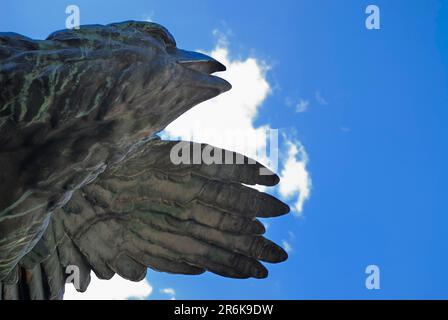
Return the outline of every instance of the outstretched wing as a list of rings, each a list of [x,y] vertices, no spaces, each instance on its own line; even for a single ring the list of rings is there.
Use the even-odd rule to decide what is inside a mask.
[[[280,181],[275,174],[261,174],[262,165],[234,153],[230,153],[205,145],[184,143],[183,152],[192,151],[206,152],[215,159],[228,157],[243,159],[245,164],[173,164],[171,157],[176,142],[154,140],[149,142],[139,151],[119,166],[110,169],[94,182],[75,194],[67,206],[53,215],[50,225],[40,243],[21,262],[16,271],[18,282],[12,285],[2,285],[3,298],[53,299],[62,297],[66,278],[66,267],[75,265],[80,269],[79,291],[87,290],[92,269],[99,278],[109,279],[116,273],[129,280],[138,281],[144,278],[148,267],[159,271],[181,274],[199,274],[208,271],[227,277],[238,278],[263,278],[267,276],[267,270],[260,261],[272,263],[284,261],[288,256],[285,251],[262,235],[265,229],[257,217],[273,217],[289,213],[289,207],[273,197],[246,186],[257,184],[271,186]],[[194,152],[186,157],[193,163]]]

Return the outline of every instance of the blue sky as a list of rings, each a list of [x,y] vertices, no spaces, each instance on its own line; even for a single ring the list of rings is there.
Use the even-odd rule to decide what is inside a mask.
[[[169,296],[159,291],[164,288],[174,288],[178,299],[248,298],[253,299],[331,299],[448,298],[448,243],[447,239],[448,219],[447,189],[448,171],[447,127],[445,123],[448,113],[448,1],[424,0],[406,1],[402,0],[338,1],[323,0],[247,1],[165,1],[35,1],[15,0],[3,4],[0,13],[0,30],[17,32],[35,38],[45,38],[50,32],[65,28],[65,7],[70,4],[79,5],[81,12],[81,24],[117,22],[130,19],[141,20],[148,18],[165,26],[174,34],[180,48],[211,51],[216,45],[217,39],[212,30],[218,30],[227,36],[229,55],[235,60],[253,57],[271,66],[265,75],[272,90],[259,108],[255,124],[266,124],[284,131],[302,143],[310,160],[307,167],[312,179],[311,197],[305,202],[301,218],[292,215],[270,221],[268,235],[279,243],[286,238],[293,248],[287,263],[269,266],[270,276],[265,280],[231,280],[208,274],[195,277],[176,276],[152,272],[147,273],[153,289],[150,299],[165,299]],[[371,264],[379,265],[381,272],[381,290],[366,290],[364,268]],[[367,30],[364,25],[366,17],[364,11],[368,4],[376,4],[381,10],[381,30]],[[295,106],[301,100],[309,102],[306,112],[296,112]]]

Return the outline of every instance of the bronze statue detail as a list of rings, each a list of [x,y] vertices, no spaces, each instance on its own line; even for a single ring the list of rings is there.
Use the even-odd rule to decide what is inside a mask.
[[[247,157],[244,164],[173,164],[170,160],[170,151],[177,142],[160,140],[156,134],[187,110],[230,89],[230,84],[211,73],[226,70],[221,63],[203,54],[178,49],[173,37],[164,27],[153,23],[129,21],[115,24],[81,26],[80,30],[65,30],[53,33],[45,40],[35,40],[13,33],[0,33],[0,299],[59,299],[63,297],[67,266],[76,265],[80,270],[80,292],[88,288],[91,270],[101,279],[110,279],[115,273],[134,282],[144,278],[148,267],[159,271],[184,274],[198,274],[208,271],[227,277],[240,278],[265,278],[268,271],[259,261],[274,263],[286,260],[287,252],[263,236],[265,229],[257,217],[275,217],[289,212],[289,207],[272,196],[246,186],[258,184],[272,186],[279,182],[278,175],[260,175],[261,163],[249,164]]]

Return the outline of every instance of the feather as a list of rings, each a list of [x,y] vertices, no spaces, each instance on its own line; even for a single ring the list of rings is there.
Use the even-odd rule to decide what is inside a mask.
[[[60,30],[41,42],[15,34],[0,32],[0,164],[2,168],[0,190],[0,299],[62,299],[67,281],[72,282],[78,291],[88,290],[92,270],[100,279],[111,279],[115,274],[132,281],[144,279],[148,267],[163,272],[196,275],[207,271],[233,278],[265,278],[269,272],[262,262],[277,263],[286,260],[287,254],[283,249],[263,236],[265,230],[258,218],[276,217],[290,212],[288,206],[269,194],[257,191],[247,185],[273,186],[279,182],[279,177],[257,162],[242,155],[203,144],[180,141],[165,141],[155,138],[155,134],[192,107],[230,89],[230,84],[211,73],[226,70],[222,64],[206,55],[178,49],[172,35],[162,26],[152,23],[130,21],[108,25],[83,26],[80,30]],[[194,164],[195,152],[182,154],[185,162],[177,163],[171,158],[173,150],[194,150],[211,154],[217,163]]]

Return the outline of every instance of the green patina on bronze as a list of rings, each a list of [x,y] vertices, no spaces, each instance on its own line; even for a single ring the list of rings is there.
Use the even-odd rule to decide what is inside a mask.
[[[33,40],[14,33],[0,33],[0,299],[59,299],[63,297],[67,267],[74,265],[80,269],[80,291],[87,290],[92,270],[102,279],[109,279],[116,273],[129,280],[137,281],[145,277],[147,267],[170,273],[197,274],[207,271],[233,278],[267,277],[267,270],[259,261],[275,263],[287,259],[286,251],[262,236],[265,227],[256,218],[278,216],[289,212],[288,206],[271,196],[246,186],[257,184],[272,186],[279,182],[278,175],[260,175],[261,164],[246,160],[245,164],[172,164],[170,152],[177,142],[160,140],[154,135],[183,113],[196,105],[230,89],[226,81],[210,74],[226,69],[220,62],[202,54],[178,49],[173,38],[165,28],[155,23],[129,21],[115,24],[83,26],[78,30],[64,30],[53,33],[45,40]],[[201,152],[207,145],[196,145]]]

